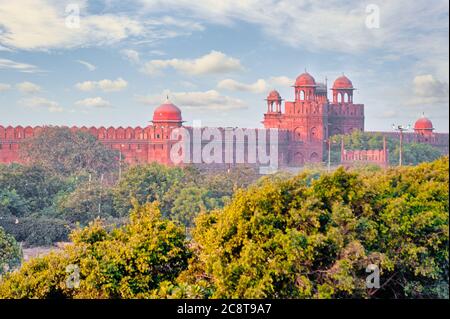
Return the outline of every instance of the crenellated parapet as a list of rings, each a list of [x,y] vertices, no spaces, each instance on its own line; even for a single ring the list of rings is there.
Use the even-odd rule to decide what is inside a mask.
[[[341,163],[345,166],[350,166],[356,163],[362,163],[366,164],[369,163],[381,166],[382,167],[388,167],[389,163],[388,154],[388,150],[386,144],[386,137],[383,140],[383,149],[356,150],[346,150],[343,139],[341,142]]]

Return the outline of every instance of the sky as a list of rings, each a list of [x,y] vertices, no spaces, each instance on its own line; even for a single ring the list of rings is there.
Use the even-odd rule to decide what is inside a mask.
[[[295,78],[306,70],[320,83],[327,79],[329,89],[335,79],[344,73],[356,88],[353,102],[365,104],[365,130],[391,130],[392,124],[413,124],[423,113],[432,120],[437,132],[449,132],[449,33],[448,22],[449,6],[447,0],[384,0],[380,1],[306,0],[195,0],[99,0],[95,1],[59,0],[0,0],[0,125],[146,126],[151,121],[153,110],[168,97],[180,108],[187,126],[195,120],[207,126],[260,127],[266,107],[265,98],[270,90],[277,89],[285,100],[293,100],[293,85]]]

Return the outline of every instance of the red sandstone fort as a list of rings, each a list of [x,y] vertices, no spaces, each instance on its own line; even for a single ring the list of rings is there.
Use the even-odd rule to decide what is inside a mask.
[[[328,97],[328,89],[326,83],[317,83],[309,73],[305,72],[297,77],[293,85],[295,96],[294,101],[285,101],[283,107],[283,99],[276,90],[271,91],[266,98],[266,111],[262,122],[266,129],[278,129],[278,164],[282,167],[300,167],[307,163],[315,163],[322,162],[326,151],[328,138],[333,135],[350,133],[354,130],[364,131],[364,104],[354,103],[353,96],[354,88],[352,83],[344,74],[335,80],[331,89],[331,101]],[[119,150],[129,164],[157,162],[169,165],[173,164],[170,155],[171,148],[177,141],[172,138],[173,130],[182,127],[192,131],[192,127],[183,126],[181,110],[168,100],[154,110],[152,124],[144,127],[89,127],[74,127],[70,129],[88,132],[110,148]],[[20,162],[19,152],[20,142],[39,133],[42,127],[0,126],[0,163]],[[404,133],[404,142],[427,143],[439,148],[444,153],[448,153],[449,133],[435,133],[430,119],[423,117],[416,121],[413,132]],[[378,163],[384,165],[388,162],[386,150],[373,150],[347,151],[343,149],[342,162],[363,161]],[[398,132],[377,132],[392,138],[398,138]],[[240,162],[234,154],[231,163],[247,162],[248,157],[244,156]],[[228,128],[217,128],[218,131],[224,133]],[[200,162],[204,165],[214,165],[215,163]],[[247,138],[244,144],[252,144]]]

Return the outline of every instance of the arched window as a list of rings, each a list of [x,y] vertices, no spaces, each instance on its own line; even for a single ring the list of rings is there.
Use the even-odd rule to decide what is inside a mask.
[[[303,128],[301,127],[297,127],[296,129],[295,127],[294,134],[294,139],[297,140],[302,140],[302,136]]]
[[[300,152],[296,152],[298,153],[295,153],[293,161],[293,164],[300,165],[298,166],[303,166],[304,164],[304,157],[302,153]]]
[[[319,157],[317,153],[316,152],[312,152],[314,153],[311,153],[310,158],[311,161],[317,161]]]
[[[301,89],[299,96],[300,96],[300,100],[305,100],[305,92],[302,90]]]
[[[311,138],[314,139],[317,137],[317,129],[318,128],[315,127],[311,128],[310,133]]]

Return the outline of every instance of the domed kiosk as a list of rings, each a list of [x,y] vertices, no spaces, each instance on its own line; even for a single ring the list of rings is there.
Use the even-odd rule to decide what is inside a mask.
[[[168,99],[165,102],[159,106],[154,110],[152,122],[155,124],[170,126],[181,126],[183,121],[182,118],[181,110]]]
[[[421,118],[416,121],[414,125],[414,131],[418,134],[426,136],[429,136],[433,134],[433,130],[434,130],[432,122],[427,118],[426,118],[424,114],[423,114]]]

